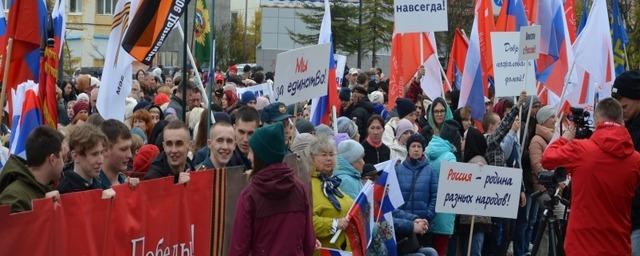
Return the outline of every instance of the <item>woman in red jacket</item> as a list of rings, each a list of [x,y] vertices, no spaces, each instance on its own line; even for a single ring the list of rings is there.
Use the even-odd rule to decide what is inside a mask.
[[[276,123],[256,130],[249,141],[251,150],[249,156],[253,164],[253,168],[249,185],[244,188],[238,200],[231,241],[229,255],[254,255],[289,255],[293,256],[312,255],[315,248],[315,238],[313,225],[311,217],[311,208],[307,191],[292,169],[282,162],[287,151],[284,138],[284,128],[282,123]]]

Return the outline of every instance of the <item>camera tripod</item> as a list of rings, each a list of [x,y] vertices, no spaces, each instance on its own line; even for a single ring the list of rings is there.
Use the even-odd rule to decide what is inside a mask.
[[[557,217],[553,211],[556,205],[557,206],[560,202],[568,208],[569,206],[569,201],[563,198],[559,195],[560,189],[557,189],[556,192],[550,200],[542,203],[544,207],[542,218],[538,225],[533,248],[531,254],[533,256],[537,256],[545,232],[548,232],[548,256],[563,256],[564,252],[563,248],[564,242],[565,229],[564,220]],[[565,218],[566,216],[567,210],[565,210]],[[543,195],[542,193],[537,196]]]

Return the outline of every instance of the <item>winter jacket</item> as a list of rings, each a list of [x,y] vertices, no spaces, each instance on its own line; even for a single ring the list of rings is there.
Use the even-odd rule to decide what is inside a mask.
[[[379,103],[373,103],[373,113],[374,113],[381,116],[383,119],[384,120],[388,120],[390,117],[390,113],[389,113],[384,105]]]
[[[487,151],[485,154],[485,158],[489,165],[504,167],[506,164],[504,153],[501,146],[501,143],[509,132],[511,128],[513,123],[519,112],[519,107],[513,107],[509,113],[503,118],[499,125],[492,134],[486,135],[487,147]]]
[[[313,254],[315,245],[315,238],[311,216],[311,205],[308,198],[308,194],[302,183],[296,176],[295,172],[283,163],[278,163],[269,166],[258,172],[252,177],[248,186],[243,189],[237,203],[235,216],[230,246],[229,255],[293,255],[300,256]]]
[[[11,205],[11,212],[18,212],[32,209],[32,200],[37,199],[44,198],[46,193],[52,190],[50,186],[41,184],[37,181],[26,165],[26,161],[16,156],[12,155],[3,168],[3,170],[0,176],[0,205]]]
[[[103,189],[103,186],[98,177],[87,180],[82,177],[74,171],[74,165],[71,165],[71,168],[64,171],[57,190],[62,194],[66,193],[83,191],[97,189]]]
[[[170,102],[167,108],[171,108],[175,110],[176,116],[179,120],[184,121],[183,118],[183,100],[175,95],[172,95],[170,99]],[[147,95],[146,91],[145,94],[146,95]]]
[[[178,183],[179,174],[173,173],[173,172],[167,160],[166,153],[161,153],[153,162],[149,168],[148,172],[145,175],[143,179],[146,180],[160,178],[174,175],[174,183]],[[187,162],[186,163],[187,167],[187,171],[191,171],[195,170],[195,169],[190,159],[187,158]]]
[[[532,180],[534,188],[539,185],[538,180],[538,173],[544,170],[541,163],[542,155],[553,135],[553,131],[548,128],[538,124],[536,127],[536,134],[531,140],[529,147],[529,152],[530,162],[532,170]]]
[[[396,240],[401,240],[402,238],[409,237],[414,231],[414,220],[420,218],[420,217],[416,215],[400,209],[395,209],[392,213],[394,223],[394,227],[396,235]]]
[[[429,166],[427,161],[424,157],[418,160],[408,158],[396,167],[397,176],[405,203],[400,209],[416,215],[427,220],[431,223],[435,215],[435,208],[437,193],[438,180],[436,171]],[[415,184],[413,188],[411,186]]]
[[[332,244],[329,242],[335,233],[336,231],[333,226],[334,220],[346,217],[349,209],[353,204],[352,198],[345,194],[342,198],[337,197],[341,207],[340,211],[336,210],[324,194],[321,187],[322,183],[316,170],[311,171],[311,185],[313,209],[313,224],[316,237],[321,243],[325,247],[350,251],[350,247],[344,232],[341,233],[336,242],[337,243]]]
[[[475,216],[474,226],[474,232],[488,232],[491,228],[492,220],[491,222],[491,217],[479,216]],[[470,224],[471,222],[472,216],[466,215],[459,215],[460,222],[461,226],[460,233],[469,233]],[[487,165],[487,163],[483,156],[477,155],[469,160],[469,164],[470,163],[482,164]]]
[[[432,168],[433,168],[436,174],[436,180],[438,180],[441,169],[441,164],[443,161],[448,162],[456,162],[456,158],[453,152],[457,149],[448,141],[443,139],[438,136],[434,136],[426,148],[426,155]],[[436,234],[447,235],[453,235],[455,218],[455,214],[443,213],[436,213],[435,217],[431,225],[430,231]]]
[[[383,137],[382,139],[383,143],[389,147],[394,143],[395,137],[395,131],[397,127],[397,123],[401,120],[397,117],[392,117],[385,125],[384,130]]]
[[[627,122],[626,126],[631,136],[636,151],[640,151],[640,115]],[[636,195],[634,197],[632,207],[632,230],[640,229],[640,187],[638,187],[636,191]]]
[[[383,143],[378,147],[377,148],[369,143],[366,139],[361,143],[363,147],[365,152],[364,159],[365,163],[374,165],[380,163],[387,161],[390,159],[390,148]]]
[[[354,199],[362,189],[363,185],[361,179],[361,173],[357,170],[345,159],[339,155],[337,157],[337,165],[336,169],[332,175],[341,179],[341,183],[339,187],[342,192]]]
[[[343,112],[342,115],[354,121],[358,128],[358,130],[361,139],[366,138],[367,128],[367,123],[369,119],[373,113],[374,106],[369,102],[363,100],[352,105]]]
[[[231,160],[227,163],[226,167],[242,166],[247,170],[251,169],[251,162],[240,152],[238,147],[236,147],[232,154]],[[215,168],[213,163],[210,158],[210,150],[207,146],[206,151],[202,149],[198,151],[197,155],[202,152],[206,153],[206,157],[201,163],[196,165],[196,170],[205,169],[211,169]],[[201,155],[197,157],[202,157]]]
[[[552,169],[561,166],[565,167],[571,175],[571,213],[568,224],[564,246],[567,255],[631,255],[631,243],[630,239],[631,221],[631,201],[640,182],[640,153],[636,152],[629,132],[621,125],[613,123],[604,123],[598,125],[590,139],[569,141],[561,138],[550,145],[543,154],[542,163],[543,168]]]
[[[390,159],[398,159],[402,161],[404,161],[407,157],[407,150],[406,146],[402,145],[401,146],[398,142],[394,140],[393,144],[389,146],[390,150]]]

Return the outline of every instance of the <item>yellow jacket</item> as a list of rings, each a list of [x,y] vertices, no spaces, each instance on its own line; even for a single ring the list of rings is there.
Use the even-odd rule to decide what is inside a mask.
[[[347,251],[351,251],[350,247],[344,232],[341,233],[335,244],[331,244],[330,241],[334,234],[332,232],[333,220],[346,217],[348,211],[353,204],[353,200],[347,195],[343,193],[344,197],[336,197],[341,205],[341,211],[336,210],[331,203],[328,198],[326,198],[321,188],[321,181],[316,171],[312,171],[311,186],[313,206],[313,219],[312,217],[316,238],[321,242],[322,247],[338,249]],[[346,244],[346,248],[342,248],[342,244]]]

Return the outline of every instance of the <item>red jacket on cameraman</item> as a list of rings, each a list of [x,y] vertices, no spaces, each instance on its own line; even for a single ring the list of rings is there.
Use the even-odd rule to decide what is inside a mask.
[[[562,137],[548,146],[543,155],[542,162],[543,167],[550,170],[559,167],[565,167],[571,175],[571,208],[564,247],[567,255],[631,255],[631,244],[630,240],[631,224],[631,204],[636,188],[640,182],[640,154],[635,151],[633,143],[627,130],[622,125],[615,123],[604,123],[598,125],[595,131],[590,139],[570,141]]]

